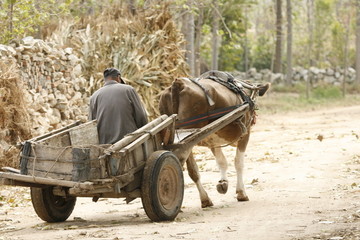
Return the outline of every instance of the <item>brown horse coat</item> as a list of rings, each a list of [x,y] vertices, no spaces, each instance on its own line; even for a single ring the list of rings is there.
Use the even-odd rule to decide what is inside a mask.
[[[174,81],[171,86],[164,90],[160,98],[159,107],[161,114],[178,114],[178,119],[183,120],[218,109],[242,104],[243,100],[240,95],[235,93],[224,86],[210,79],[200,79],[199,82],[206,91],[208,96],[213,100],[214,104],[209,103],[204,91],[197,84],[186,78],[179,78]],[[235,121],[201,141],[198,145],[209,147],[213,153],[215,157],[221,173],[221,178],[217,186],[217,190],[221,193],[226,193],[228,185],[226,173],[228,165],[225,157],[220,146],[229,145],[236,146],[235,166],[237,173],[237,185],[236,189],[238,201],[248,201],[243,182],[244,155],[249,138],[251,125],[255,124],[255,119],[256,115],[254,110],[250,110],[241,118]],[[186,160],[189,175],[196,184],[199,191],[202,207],[213,206],[212,202],[201,184],[199,171],[190,149],[189,153],[185,155],[184,159],[180,159],[183,165]],[[207,120],[182,128],[198,128],[204,126],[214,120]],[[267,84],[259,87],[258,92],[260,96],[264,95],[271,84]]]

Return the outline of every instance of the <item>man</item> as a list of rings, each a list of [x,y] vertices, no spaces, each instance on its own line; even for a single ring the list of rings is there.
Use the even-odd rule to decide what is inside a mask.
[[[133,87],[126,85],[121,76],[119,70],[113,68],[109,68],[104,71],[104,78],[105,82],[104,86],[95,92],[90,99],[90,103],[89,120],[97,119],[97,126],[100,144],[112,144],[123,138],[127,134],[132,132],[141,127],[147,123],[147,116],[140,99]]]

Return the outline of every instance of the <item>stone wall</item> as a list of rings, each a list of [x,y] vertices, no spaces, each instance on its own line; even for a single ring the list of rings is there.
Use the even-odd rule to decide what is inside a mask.
[[[320,82],[327,83],[325,84],[339,85],[343,82],[344,76],[344,69],[338,68],[331,68],[321,69],[313,67],[308,69],[297,67],[293,68],[293,72],[292,79],[293,83],[308,81],[315,85]],[[261,81],[270,82],[276,84],[281,84],[285,82],[286,75],[279,73],[272,73],[270,70],[266,69],[258,71],[254,68],[251,68],[247,73],[239,72],[234,73],[236,76],[242,79],[247,79],[257,81]],[[355,81],[356,75],[356,71],[352,68],[348,68],[346,75],[346,82],[351,83]]]
[[[15,62],[21,79],[25,87],[24,91],[25,99],[29,104],[28,111],[31,119],[32,131],[32,135],[39,135],[73,122],[76,120],[87,120],[88,102],[87,82],[82,76],[81,65],[81,61],[73,52],[71,48],[62,48],[58,47],[54,44],[30,37],[26,37],[18,44],[14,44],[10,46],[0,45],[0,60],[7,62]]]

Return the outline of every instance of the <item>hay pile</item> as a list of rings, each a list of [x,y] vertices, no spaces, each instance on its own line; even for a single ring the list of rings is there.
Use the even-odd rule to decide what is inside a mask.
[[[18,74],[19,72],[14,62],[4,61],[0,61],[0,153],[1,165],[6,166],[18,167],[18,155],[19,151],[14,146],[17,142],[31,138],[29,121],[30,123],[29,115],[27,111],[28,104],[24,98],[24,84],[20,79]]]
[[[181,45],[184,43],[183,36],[178,29],[166,7],[139,12],[134,16],[130,14],[126,8],[122,8],[118,5],[114,5],[100,15],[100,16],[84,19],[79,23],[68,22],[61,25],[53,34],[50,39],[65,46],[73,48],[79,57],[83,60],[82,67],[84,77],[89,80],[89,86],[88,91],[92,93],[103,85],[103,80],[102,73],[105,68],[114,66],[120,69],[125,80],[137,90],[147,108],[150,118],[155,118],[158,114],[158,106],[159,93],[166,87],[170,85],[174,78],[181,76],[187,76],[188,67],[184,59],[184,51]]]

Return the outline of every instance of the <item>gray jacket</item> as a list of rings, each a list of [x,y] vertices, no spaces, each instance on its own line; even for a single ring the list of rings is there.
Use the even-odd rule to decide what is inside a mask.
[[[98,123],[97,124],[100,144],[113,144],[122,138],[127,134],[132,132],[146,124],[148,122],[146,113],[139,97],[134,88],[128,85],[121,84],[113,80],[105,82],[104,86],[95,92],[90,99],[90,103],[89,120],[97,119]]]

